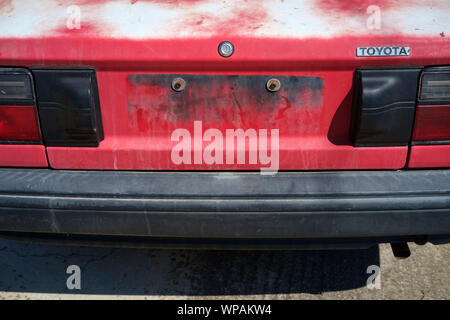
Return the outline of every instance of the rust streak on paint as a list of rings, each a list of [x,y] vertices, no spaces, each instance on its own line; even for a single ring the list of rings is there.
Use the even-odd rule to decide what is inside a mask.
[[[7,14],[13,12],[14,8],[13,3],[12,5],[12,0],[0,0],[0,14]]]

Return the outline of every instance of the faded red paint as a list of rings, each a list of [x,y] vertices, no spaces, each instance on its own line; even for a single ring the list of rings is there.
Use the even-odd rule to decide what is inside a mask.
[[[450,167],[450,145],[425,145],[421,146],[420,145],[416,146],[412,146],[411,148],[408,165],[409,168],[437,168]]]
[[[12,0],[0,0],[0,14],[5,14],[11,13],[14,9],[14,7],[12,3]]]
[[[248,6],[243,6],[235,9],[231,16],[232,18],[221,21],[215,25],[214,30],[217,30],[219,34],[222,32],[228,34],[238,33],[243,31],[247,31],[256,30],[263,26],[264,22],[269,19],[269,15],[267,11],[261,6],[255,6],[255,3],[249,3]]]
[[[256,30],[264,25],[270,18],[269,13],[255,0],[249,1],[242,5],[234,7],[233,8],[230,13],[219,18],[215,15],[210,15],[203,12],[197,15],[192,15],[189,11],[184,15],[180,16],[178,20],[183,22],[173,26],[175,33],[181,33],[187,29],[194,29],[198,32],[212,32],[229,36]]]
[[[270,112],[253,109],[238,97],[235,108],[217,108],[216,121],[205,126],[217,126],[220,130],[240,126],[244,129],[265,125],[269,129],[280,125],[280,170],[377,169],[385,168],[396,169],[405,167],[409,147],[355,148],[351,146],[348,136],[351,102],[347,95],[351,91],[354,68],[363,65],[429,65],[450,64],[450,48],[439,34],[436,38],[402,37],[346,37],[342,38],[297,40],[293,39],[245,39],[237,37],[226,38],[235,44],[237,50],[231,58],[223,59],[217,53],[217,46],[221,38],[187,40],[155,40],[137,41],[91,38],[84,36],[37,39],[12,39],[0,41],[1,60],[3,65],[23,66],[42,65],[89,65],[97,69],[105,139],[98,148],[67,148],[51,147],[47,148],[50,165],[54,168],[81,169],[181,170],[259,169],[259,166],[240,165],[228,166],[175,166],[170,159],[171,144],[169,133],[178,124],[192,129],[193,120],[202,120],[203,115],[213,120],[213,114],[201,113],[199,119],[191,118],[182,123],[174,121],[168,109],[163,103],[148,109],[138,99],[158,99],[163,89],[143,87],[129,88],[127,78],[130,74],[151,72],[160,73],[285,75],[316,76],[324,79],[323,105],[319,113],[307,108],[300,112],[291,107],[283,100]],[[355,58],[354,48],[362,43],[375,46],[390,43],[411,46],[413,56],[406,58]],[[135,110],[129,108],[129,97],[137,100]],[[309,93],[305,91],[298,94],[309,100]]]
[[[317,9],[329,14],[331,13],[335,13],[347,15],[366,15],[368,6],[378,6],[382,17],[383,11],[392,9],[402,13],[402,8],[409,8],[416,5],[421,6],[425,4],[431,8],[438,3],[434,0],[425,1],[423,0],[349,0],[345,1],[337,0],[316,0],[315,5]],[[447,3],[439,2],[440,8],[450,8],[450,1],[447,1]]]
[[[403,169],[407,161],[408,147],[353,148],[349,140],[349,126],[351,110],[351,93],[353,72],[358,66],[450,65],[450,48],[448,38],[438,34],[429,37],[372,35],[368,36],[345,36],[326,39],[292,39],[244,38],[237,33],[256,30],[271,17],[255,0],[235,9],[231,15],[219,20],[205,14],[183,17],[184,25],[174,23],[175,32],[181,32],[191,24],[199,31],[211,29],[220,36],[205,38],[128,40],[101,37],[108,32],[103,25],[101,31],[93,24],[83,22],[80,30],[68,30],[64,25],[49,37],[38,39],[1,39],[0,44],[0,65],[28,67],[38,65],[67,66],[91,66],[97,69],[101,108],[105,137],[98,148],[71,148],[47,147],[48,159],[51,167],[63,169],[186,170],[258,170],[260,166],[244,165],[174,165],[169,157],[173,144],[169,135],[174,129],[182,127],[192,130],[193,120],[203,120],[205,130],[213,127],[222,130],[237,128],[280,128],[280,170]],[[280,92],[280,99],[269,108],[258,108],[253,90],[233,90],[229,87],[195,88],[185,109],[169,105],[166,100],[170,91],[169,86],[147,86],[133,85],[128,81],[129,75],[150,73],[189,74],[312,76],[324,79],[323,100],[314,107],[312,91],[307,88],[295,93],[300,100],[309,102],[299,109],[285,93]],[[45,148],[41,146],[14,146],[0,145],[0,166],[46,166]],[[314,4],[318,10],[348,14],[365,14],[368,5],[378,5],[382,10],[404,6],[415,1],[346,1],[317,0]],[[409,162],[410,167],[449,166],[448,146],[413,146]],[[355,58],[355,48],[359,46],[382,46],[388,44],[411,46],[411,57]],[[225,59],[217,54],[217,45],[224,39],[234,42],[236,51],[232,57]],[[213,99],[214,94],[224,100],[216,105],[194,104],[201,96]],[[152,1],[162,6],[181,5],[194,5],[201,1]],[[71,3],[80,5],[103,4],[108,0],[81,0]],[[0,1],[0,10],[9,9],[10,1]]]
[[[163,5],[167,5],[194,4],[199,2],[203,2],[206,0],[128,0],[130,4],[134,4],[138,2],[142,2],[157,3]],[[116,1],[118,0],[75,0],[70,2],[71,5],[97,5]],[[59,0],[61,4],[67,5],[67,1],[65,0]]]
[[[0,145],[0,167],[48,167],[47,157],[46,152],[46,148],[42,145]]]
[[[338,37],[331,39],[258,39],[235,37],[226,38],[236,46],[236,52],[231,58],[225,59],[217,55],[217,46],[224,38],[196,39],[194,43],[191,39],[153,40],[137,41],[132,40],[91,38],[86,36],[38,39],[1,39],[0,50],[2,54],[2,64],[15,66],[20,65],[26,66],[35,64],[50,65],[67,65],[80,64],[93,66],[100,70],[150,70],[161,72],[195,73],[208,71],[212,73],[217,71],[234,72],[261,72],[311,70],[348,70],[363,65],[402,65],[406,64],[427,65],[449,64],[450,48],[447,37],[442,39],[437,33],[436,37],[406,37],[396,36]],[[401,46],[412,46],[412,55],[407,58],[390,57],[378,58],[355,58],[355,48],[363,44],[367,46],[381,46],[387,43],[394,43]]]
[[[336,0],[317,0],[315,5],[317,8],[327,12],[331,12],[336,11],[341,13],[350,14],[365,14],[368,7],[372,5],[378,6],[381,10],[407,6],[407,5],[418,1],[412,0],[360,0],[352,0],[348,1]]]
[[[313,71],[276,72],[276,74],[294,74],[304,76],[318,76],[325,80],[323,105],[317,109],[306,106],[300,109],[292,107],[280,112],[286,105],[283,98],[273,111],[267,109],[257,110],[256,106],[238,97],[239,104],[231,105],[227,108],[218,105],[212,110],[198,109],[188,106],[192,114],[184,119],[183,109],[179,115],[165,104],[161,96],[168,91],[169,87],[133,86],[127,79],[132,72],[126,71],[100,71],[98,75],[105,139],[98,148],[65,148],[51,147],[47,148],[50,164],[53,168],[147,170],[213,170],[236,169],[259,170],[261,165],[174,165],[171,160],[171,150],[175,143],[170,140],[171,129],[184,128],[193,131],[193,120],[203,120],[204,129],[216,127],[223,132],[227,129],[240,127],[245,130],[249,128],[262,128],[266,124],[270,130],[278,124],[280,131],[280,169],[285,170],[312,169],[353,169],[400,168],[404,166],[408,147],[362,148],[353,148],[347,138],[346,144],[338,145],[331,142],[327,136],[329,126],[338,107],[345,117],[350,117],[351,102],[340,106],[352,84],[352,70],[327,72]],[[300,91],[300,95],[309,95]],[[334,85],[327,87],[327,82]],[[217,90],[218,96],[223,91]],[[254,99],[249,91],[250,99]],[[342,122],[341,126],[348,125]]]
[[[72,37],[90,38],[94,38],[98,36],[101,32],[105,32],[105,27],[99,28],[97,24],[89,23],[85,22],[80,24],[80,28],[78,29],[76,28],[70,29],[66,26],[65,25],[52,31],[52,33],[58,36],[63,37],[69,37],[74,38]]]

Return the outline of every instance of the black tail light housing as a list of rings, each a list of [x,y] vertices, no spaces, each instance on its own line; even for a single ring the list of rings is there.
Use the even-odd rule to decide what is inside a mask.
[[[96,75],[95,70],[91,69],[74,69],[32,68],[32,73],[34,78],[40,123],[44,142],[46,146],[64,146],[71,147],[75,146],[86,147],[94,147],[98,146],[100,141],[104,138],[103,133]]]
[[[356,71],[354,81],[354,96],[351,126],[351,131],[354,145],[360,147],[385,146],[404,146],[409,144],[414,121],[415,109],[420,75],[423,67],[403,67],[401,68],[391,67],[389,68],[361,68]]]

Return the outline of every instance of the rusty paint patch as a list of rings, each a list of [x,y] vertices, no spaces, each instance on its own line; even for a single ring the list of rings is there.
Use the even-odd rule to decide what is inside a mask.
[[[277,92],[269,92],[265,87],[267,80],[275,76],[242,76],[204,75],[178,75],[132,74],[127,77],[127,96],[129,123],[130,130],[136,130],[141,133],[154,134],[155,132],[167,134],[172,130],[190,123],[195,120],[201,120],[210,127],[225,128],[282,128],[287,132],[294,133],[300,131],[299,124],[309,117],[309,112],[318,112],[323,103],[323,79],[317,77],[289,76],[276,76],[281,82],[281,89]],[[182,77],[186,82],[186,89],[181,92],[175,92],[171,87],[171,82],[174,77]],[[307,123],[304,127],[314,130]]]

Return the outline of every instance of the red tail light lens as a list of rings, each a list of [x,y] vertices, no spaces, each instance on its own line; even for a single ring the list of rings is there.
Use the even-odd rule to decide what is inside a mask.
[[[41,140],[40,135],[39,128],[37,124],[37,118],[34,106],[6,106],[2,105],[0,108],[0,141],[31,141],[35,142]]]
[[[413,144],[430,144],[435,143],[442,144],[443,141],[450,143],[450,67],[429,67],[424,69],[421,79],[421,86],[418,104],[416,107],[414,129],[412,139]]]
[[[0,143],[33,143],[40,142],[41,138],[36,106],[33,90],[31,73],[27,69],[19,68],[0,68]]]
[[[425,106],[419,105],[416,109],[415,122],[412,141],[443,141],[450,140],[450,106],[446,105],[431,105]]]

